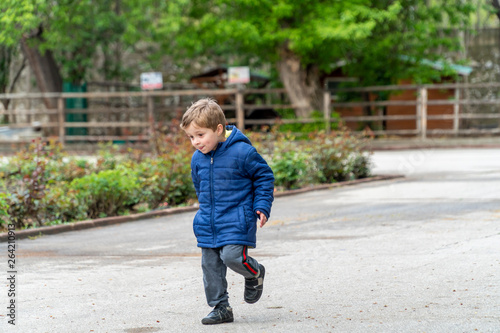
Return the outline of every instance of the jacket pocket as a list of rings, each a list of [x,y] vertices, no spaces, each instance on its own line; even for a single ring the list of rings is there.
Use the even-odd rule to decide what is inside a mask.
[[[243,206],[239,206],[238,208],[239,216],[239,221],[238,225],[242,232],[246,233],[248,230],[248,219],[247,215]]]

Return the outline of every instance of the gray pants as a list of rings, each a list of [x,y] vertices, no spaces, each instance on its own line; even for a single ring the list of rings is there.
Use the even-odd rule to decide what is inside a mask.
[[[204,286],[208,305],[214,307],[219,304],[229,304],[228,298],[226,277],[227,267],[247,278],[257,277],[259,273],[259,265],[256,260],[248,256],[248,250],[247,246],[239,245],[227,245],[220,248],[202,248],[202,265]]]

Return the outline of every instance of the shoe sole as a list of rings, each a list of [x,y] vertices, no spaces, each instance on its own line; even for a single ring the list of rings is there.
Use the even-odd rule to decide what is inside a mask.
[[[218,324],[229,323],[234,321],[234,318],[230,318],[222,321],[210,322],[204,322],[202,319],[202,324],[205,325],[214,325]]]

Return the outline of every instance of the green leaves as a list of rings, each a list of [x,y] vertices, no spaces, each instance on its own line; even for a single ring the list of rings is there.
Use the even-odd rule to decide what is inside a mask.
[[[367,143],[370,139],[367,135],[361,136],[354,136],[346,127],[328,134],[318,131],[310,132],[308,140],[298,140],[289,134],[283,133],[271,134],[272,140],[272,148],[261,147],[262,143],[256,133],[252,137],[252,142],[256,143],[259,148],[270,156],[268,162],[274,172],[275,180],[275,186],[279,189],[294,189],[314,184],[331,183],[367,177],[371,174],[370,154],[366,151]]]
[[[147,152],[131,149],[127,152],[121,151],[118,146],[110,143],[100,145],[98,157],[89,159],[69,157],[62,149],[61,145],[54,142],[47,144],[36,141],[26,149],[9,159],[9,163],[0,165],[0,185],[6,188],[7,194],[0,193],[0,221],[10,221],[20,228],[50,225],[107,216],[121,215],[131,212],[151,210],[167,206],[174,206],[193,202],[196,197],[190,174],[191,145],[177,124],[168,130],[161,128],[169,134],[155,133],[155,157],[145,157]]]
[[[98,70],[104,80],[123,80],[144,70],[171,68],[182,75],[188,76],[193,63],[249,64],[277,63],[284,48],[300,58],[301,67],[315,66],[325,71],[340,60],[347,60],[345,70],[349,75],[358,77],[363,85],[394,83],[400,78],[411,76],[418,82],[426,82],[439,75],[420,66],[410,66],[397,58],[402,54],[418,59],[439,60],[449,51],[459,50],[460,44],[450,30],[467,28],[470,15],[475,9],[471,2],[446,0],[355,0],[351,1],[237,0],[100,0],[75,1],[21,0],[2,0],[0,4],[0,45],[11,46],[18,44],[22,36],[28,36],[42,28],[42,42],[38,45],[42,51],[51,50],[59,64],[64,80],[78,83],[89,78],[90,69],[95,66],[97,54],[105,58]],[[132,54],[137,61],[126,69],[123,64],[123,54]]]
[[[299,187],[300,181],[310,174],[311,164],[307,162],[310,161],[310,155],[302,151],[288,151],[280,152],[276,149],[275,155],[271,161],[270,166],[274,172],[275,180],[275,186],[287,189],[291,189]]]
[[[45,9],[45,1],[41,0],[2,0],[0,3],[0,45],[11,46],[18,44],[23,35],[38,27],[41,22],[41,17],[36,15]]]
[[[2,192],[0,192],[0,227],[4,227],[8,222],[9,216],[10,216],[8,212],[9,206],[7,199],[7,194]]]
[[[349,76],[358,77],[360,80],[359,84],[367,86],[375,85],[394,84],[403,79],[411,79],[417,83],[427,83],[438,80],[451,73],[447,72],[439,72],[419,60],[425,59],[433,61],[449,57],[460,48],[460,41],[453,29],[466,29],[473,6],[469,3],[444,0],[435,1],[411,0],[401,0],[394,2],[387,0],[380,0],[373,3],[374,11],[387,8],[377,19],[377,25],[373,28],[370,38],[364,40],[362,44],[346,47],[344,52],[352,58],[343,69]],[[410,62],[403,60],[403,56],[417,60]]]
[[[71,159],[54,141],[48,145],[36,142],[13,158],[0,169],[0,177],[4,180],[7,193],[0,193],[0,226],[10,221],[18,228],[34,227],[125,214],[129,212],[145,211],[195,203],[196,197],[190,174],[190,163],[193,147],[176,125],[177,133],[157,134],[156,157],[146,157],[146,152],[137,150],[121,151],[111,144],[102,145],[97,160]],[[291,189],[318,183],[327,183],[368,176],[370,171],[369,157],[364,151],[366,140],[355,137],[345,130],[337,131],[329,135],[319,132],[311,132],[308,140],[297,140],[293,135],[273,131],[266,133],[250,133],[250,138],[256,147],[266,158],[274,172],[277,189]]]
[[[135,171],[122,167],[112,170],[108,170],[102,171],[96,174],[91,174],[87,176],[73,180],[69,185],[69,189],[74,191],[76,199],[80,206],[84,207],[88,218],[92,219],[97,217],[117,215],[124,210],[130,207],[138,202],[139,183],[137,175]]]

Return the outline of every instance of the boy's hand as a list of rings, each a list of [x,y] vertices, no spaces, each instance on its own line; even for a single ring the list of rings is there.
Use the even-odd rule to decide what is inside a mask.
[[[264,213],[260,212],[261,211],[256,211],[257,215],[259,216],[260,222],[260,228],[261,228],[266,224],[267,220],[267,218]]]

